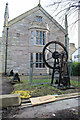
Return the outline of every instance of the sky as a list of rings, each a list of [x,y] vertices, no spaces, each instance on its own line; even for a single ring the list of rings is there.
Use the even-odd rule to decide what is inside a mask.
[[[1,10],[0,15],[0,38],[2,35],[3,26],[4,20],[4,16],[5,6],[8,1],[9,15],[9,20],[13,19],[14,18],[27,11],[37,6],[39,2],[39,0],[0,0],[0,12]],[[68,28],[69,34],[70,43],[75,43],[76,47],[78,47],[78,28],[76,27],[78,27],[76,23],[74,26],[75,27],[72,27]],[[52,3],[52,0],[41,0],[40,3],[41,1],[41,5],[50,15],[51,13],[52,17],[54,16],[52,15],[53,11],[50,9],[51,8],[47,6],[51,3]],[[74,18],[70,19],[72,18],[68,19],[68,23],[70,24],[70,21]]]

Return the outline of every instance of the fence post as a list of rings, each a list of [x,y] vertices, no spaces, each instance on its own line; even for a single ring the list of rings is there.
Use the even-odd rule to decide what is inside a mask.
[[[70,66],[69,75],[71,79],[72,67],[72,61],[69,62]]]
[[[31,86],[32,84],[32,67],[31,69],[32,64],[30,60],[30,67],[29,78],[29,82]]]

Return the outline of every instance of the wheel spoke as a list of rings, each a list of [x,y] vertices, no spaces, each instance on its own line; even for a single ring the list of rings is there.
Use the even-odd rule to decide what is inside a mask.
[[[46,60],[47,61],[51,59],[53,58],[51,57]]]
[[[56,44],[55,42],[55,54],[56,53]],[[55,60],[54,64],[56,64],[56,59]],[[55,55],[55,59],[56,57],[56,55],[56,54]]]
[[[55,44],[55,52],[56,50],[56,42]]]
[[[61,43],[57,41],[52,41],[46,44],[45,47],[43,48],[43,59],[46,65],[47,65],[47,67],[51,68],[52,69],[55,68],[57,66],[56,64],[59,64],[61,58],[60,56],[61,56],[61,53],[60,52],[62,49],[65,51],[68,60],[68,54],[66,49],[65,46]],[[48,56],[47,58],[46,57],[49,52],[50,56]],[[58,45],[59,45],[59,48]],[[51,54],[52,54],[52,55]],[[52,57],[51,57],[52,56]]]
[[[49,52],[53,53],[50,49],[46,48]]]

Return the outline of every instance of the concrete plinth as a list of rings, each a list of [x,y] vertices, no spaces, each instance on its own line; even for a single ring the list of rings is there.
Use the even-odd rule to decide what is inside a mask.
[[[19,106],[21,102],[20,95],[21,94],[10,94],[6,95],[0,95],[0,107],[4,108],[2,107],[6,108],[4,107],[15,106]]]

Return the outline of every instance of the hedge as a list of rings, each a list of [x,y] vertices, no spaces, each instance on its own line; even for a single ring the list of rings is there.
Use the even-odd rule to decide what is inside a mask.
[[[73,62],[72,65],[72,75],[75,76],[80,76],[80,63],[76,62]]]

